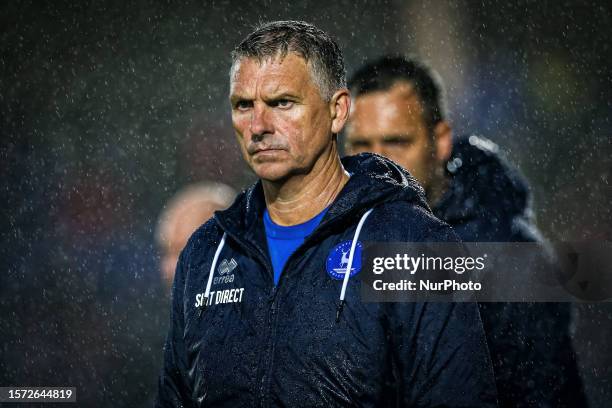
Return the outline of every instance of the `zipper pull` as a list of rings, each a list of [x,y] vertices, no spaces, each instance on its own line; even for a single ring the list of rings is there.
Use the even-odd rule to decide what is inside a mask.
[[[276,296],[277,288],[277,286],[274,286],[271,290],[268,296],[268,302],[271,303],[273,302]]]

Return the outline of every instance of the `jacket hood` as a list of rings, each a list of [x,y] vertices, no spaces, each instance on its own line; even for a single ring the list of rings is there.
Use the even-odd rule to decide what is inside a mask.
[[[430,211],[422,188],[406,170],[392,161],[376,154],[364,153],[359,155],[345,157],[341,160],[344,167],[351,175],[349,180],[331,206],[321,222],[321,226],[328,225],[350,218],[358,217],[369,209],[383,202],[405,200],[418,205]],[[240,194],[228,209],[216,212],[215,216],[224,229],[235,234],[251,230],[260,217],[265,207],[265,203],[261,181],[260,180]]]
[[[500,155],[498,146],[490,140],[474,135],[458,138],[454,143],[452,155],[446,165],[446,169],[450,182],[448,189],[434,209],[434,213],[440,218],[451,224],[461,220],[484,215],[510,217],[518,215],[524,215],[529,216],[531,212],[530,205],[531,198],[527,184],[523,176]]]

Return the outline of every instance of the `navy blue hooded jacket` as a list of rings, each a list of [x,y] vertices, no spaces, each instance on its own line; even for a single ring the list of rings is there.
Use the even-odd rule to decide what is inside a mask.
[[[586,403],[569,335],[571,317],[569,304],[551,303],[480,303],[480,309],[495,373],[500,407],[585,407]],[[464,242],[540,242],[545,245],[537,228],[533,225],[528,186],[520,174],[498,155],[498,147],[491,141],[474,135],[456,140],[447,167],[450,183],[445,194],[433,209],[435,215],[450,224]]]
[[[315,230],[288,260],[276,288],[266,245],[262,216],[265,203],[260,182],[241,194],[229,209],[218,213],[192,236],[180,257],[173,290],[172,323],[165,348],[164,366],[159,385],[158,407],[203,406],[253,407],[258,406],[325,407],[346,406],[467,407],[496,406],[494,379],[477,305],[472,303],[362,303],[360,297],[360,279],[350,278],[346,287],[344,308],[338,308],[343,281],[334,278],[326,271],[326,259],[338,244],[353,240],[357,232],[357,241],[457,241],[456,236],[448,226],[432,216],[421,189],[406,171],[380,156],[366,154],[344,159],[343,164],[352,176]],[[202,309],[209,279],[211,304]],[[366,220],[363,214],[373,208]]]

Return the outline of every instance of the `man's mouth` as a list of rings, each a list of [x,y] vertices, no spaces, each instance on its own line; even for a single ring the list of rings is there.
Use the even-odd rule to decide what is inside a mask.
[[[260,161],[264,160],[276,160],[279,154],[285,150],[283,149],[271,148],[269,149],[261,149],[252,154],[252,157],[256,160]]]
[[[271,146],[269,147],[257,147],[251,150],[250,154],[252,155],[261,154],[270,154],[285,150],[287,150],[279,146]]]

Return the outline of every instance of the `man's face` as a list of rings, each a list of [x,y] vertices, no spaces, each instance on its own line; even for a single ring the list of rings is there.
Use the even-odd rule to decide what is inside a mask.
[[[427,190],[432,179],[436,166],[440,166],[440,161],[430,133],[424,120],[422,105],[412,85],[407,82],[399,82],[388,90],[370,92],[357,97],[351,111],[346,133],[346,149],[348,154],[355,154],[363,152],[373,152],[389,158],[406,168],[423,186]]]
[[[260,61],[253,58],[244,58],[237,62],[230,83],[230,100],[232,107],[232,121],[244,158],[259,178],[270,181],[282,181],[293,175],[309,173],[322,152],[331,145],[332,119],[330,112],[330,104],[323,99],[317,85],[313,82],[311,72],[304,59],[293,53],[288,53],[284,59],[277,58]]]

